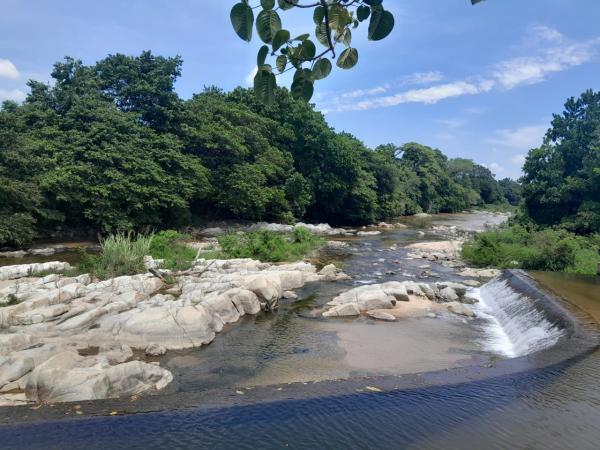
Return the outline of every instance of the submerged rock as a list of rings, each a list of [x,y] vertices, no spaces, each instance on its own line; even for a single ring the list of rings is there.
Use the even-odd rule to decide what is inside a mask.
[[[367,314],[370,317],[377,320],[388,321],[396,321],[396,317],[391,314],[381,311],[368,311]]]
[[[455,314],[464,316],[471,317],[471,318],[476,316],[475,312],[468,306],[462,303],[458,302],[452,302],[447,305],[448,310],[454,313]]]

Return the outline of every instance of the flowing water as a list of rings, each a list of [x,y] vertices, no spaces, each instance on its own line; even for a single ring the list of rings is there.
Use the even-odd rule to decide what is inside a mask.
[[[169,353],[160,363],[174,372],[175,380],[164,395],[153,397],[152,413],[0,426],[0,448],[55,449],[252,448],[386,449],[407,448],[455,449],[508,448],[598,448],[600,437],[600,354],[589,337],[596,326],[588,324],[600,311],[599,283],[593,278],[576,278],[534,273],[536,279],[573,303],[556,306],[512,286],[516,283],[498,279],[470,292],[481,300],[475,307],[479,318],[470,321],[445,313],[435,319],[408,319],[386,324],[365,319],[317,320],[311,312],[342,291],[361,284],[400,280],[462,280],[453,269],[433,263],[424,276],[423,261],[407,259],[406,243],[441,238],[434,234],[419,236],[417,228],[430,225],[455,225],[471,231],[482,229],[485,221],[499,221],[499,216],[471,214],[412,220],[410,229],[388,231],[379,236],[349,239],[350,251],[329,257],[344,262],[344,269],[354,280],[341,284],[319,283],[301,290],[301,301],[284,303],[277,314],[247,317],[218,336],[212,344],[199,350]],[[566,319],[562,307],[567,308],[586,326],[585,334]],[[82,407],[92,412],[100,408],[91,404]],[[28,413],[14,414],[26,422]],[[106,412],[121,405],[112,402]]]

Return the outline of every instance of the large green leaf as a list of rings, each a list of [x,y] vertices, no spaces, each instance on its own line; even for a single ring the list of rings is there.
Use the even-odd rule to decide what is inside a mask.
[[[260,67],[265,64],[266,58],[267,57],[269,52],[269,48],[265,45],[263,45],[259,50],[258,54],[257,55],[257,66]]]
[[[471,0],[472,5],[474,5],[483,1],[485,0]]]
[[[315,24],[315,25],[319,25],[323,21],[325,13],[325,8],[321,6],[319,6],[315,8],[313,15],[313,20]]]
[[[258,16],[256,22],[256,26],[258,34],[262,41],[268,44],[272,42],[275,33],[281,29],[281,20],[279,16],[276,11],[270,10],[263,10]]]
[[[303,41],[301,48],[301,54],[300,58],[306,60],[312,59],[315,56],[316,52],[316,48],[314,43],[309,39]]]
[[[283,10],[287,10],[293,8],[298,2],[298,0],[278,0],[278,4],[281,9]]]
[[[259,69],[254,79],[254,91],[258,100],[267,105],[269,105],[273,103],[275,95],[276,83],[276,78],[270,69],[270,66],[263,66],[263,68]]]
[[[252,32],[254,21],[254,15],[251,7],[247,3],[241,2],[234,5],[230,13],[231,22],[235,31],[241,39],[250,42],[252,36]]]
[[[312,70],[312,74],[311,75],[314,80],[320,80],[326,78],[330,74],[332,69],[332,65],[329,59],[323,58],[317,61],[314,66]]]
[[[374,7],[372,10],[368,33],[368,38],[375,41],[383,39],[390,34],[394,27],[394,16],[390,12],[383,9],[383,7]]]
[[[264,10],[271,10],[274,8],[275,4],[275,0],[261,0],[261,5]]]
[[[279,55],[276,59],[276,66],[278,70],[280,73],[284,72],[287,65],[288,59],[286,55]]]
[[[294,77],[294,80],[291,86],[291,92],[292,96],[296,99],[300,99],[308,101],[312,98],[314,91],[314,86],[313,82],[310,78],[310,71],[307,69],[296,72],[301,74]],[[308,76],[304,74],[304,70],[308,70],[309,74]]]
[[[357,8],[356,12],[358,20],[362,22],[368,18],[370,14],[370,9],[368,6],[362,5]]]
[[[320,23],[320,24],[316,26],[315,35],[317,39],[323,46],[328,47],[329,45],[327,30],[327,27],[325,23]]]
[[[351,69],[357,64],[358,60],[358,53],[357,49],[353,48],[346,48],[339,56],[337,62],[337,66],[343,69]]]
[[[282,29],[278,31],[277,31],[273,37],[272,43],[272,47],[274,52],[276,51],[283,45],[290,40],[290,33],[288,30]]]

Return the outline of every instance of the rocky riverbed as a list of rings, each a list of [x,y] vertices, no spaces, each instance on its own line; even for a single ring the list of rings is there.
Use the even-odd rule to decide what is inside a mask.
[[[172,384],[175,375],[184,381],[188,375],[183,362],[190,358],[211,370],[215,370],[209,360],[215,352],[201,350],[225,330],[229,337],[221,345],[230,345],[237,338],[231,326],[241,321],[239,332],[250,333],[249,349],[239,351],[254,352],[252,339],[281,339],[279,353],[289,350],[298,355],[323,352],[323,360],[310,362],[312,368],[302,375],[296,359],[282,361],[293,373],[290,381],[326,377],[352,375],[356,361],[365,367],[386,367],[383,362],[364,360],[368,351],[351,343],[361,334],[361,345],[378,346],[381,338],[392,344],[387,351],[394,353],[394,346],[417,339],[422,328],[432,337],[460,333],[460,321],[477,320],[469,290],[497,273],[465,268],[456,255],[462,239],[452,232],[440,237],[441,229],[412,230],[401,224],[378,224],[363,230],[336,229],[320,225],[314,230],[334,238],[327,247],[327,253],[355,261],[342,271],[330,263],[319,269],[312,263],[268,264],[250,260],[199,260],[191,270],[177,275],[166,285],[165,278],[148,273],[102,281],[93,280],[88,276],[66,277],[57,273],[35,278],[31,276],[38,272],[64,271],[68,265],[59,261],[40,264],[0,267],[0,379],[0,405],[12,405],[122,397],[156,392]],[[248,317],[262,317],[262,311],[285,324],[290,342],[280,336],[280,329],[268,331],[244,321]],[[368,331],[364,326],[369,321],[382,324],[401,321],[404,332],[393,328]],[[271,369],[281,371],[269,362],[260,379],[252,375],[244,384],[263,384]],[[458,346],[458,340],[431,349],[431,359],[443,359],[445,345]],[[422,326],[409,320],[431,320],[449,315],[458,319]],[[416,234],[420,241],[406,247],[402,239]],[[339,343],[318,340],[331,333],[338,335]],[[298,354],[309,334],[316,341]],[[415,367],[429,369],[436,365],[415,361]],[[390,336],[382,337],[381,332],[404,336],[403,343]],[[306,302],[310,292],[317,293],[321,300]],[[239,358],[234,347],[225,347],[231,358]],[[259,224],[260,229],[272,229],[275,224]],[[455,354],[462,358],[470,344]],[[399,363],[392,362],[389,369],[397,372]],[[281,301],[284,312],[274,313]],[[382,265],[403,270],[382,270]],[[454,366],[458,360],[451,358],[446,363]],[[219,232],[208,230],[207,239]],[[379,359],[390,359],[378,350]],[[348,325],[346,319],[353,319],[356,325]],[[411,355],[404,355],[404,361],[411,361]],[[400,240],[389,245],[388,239]]]

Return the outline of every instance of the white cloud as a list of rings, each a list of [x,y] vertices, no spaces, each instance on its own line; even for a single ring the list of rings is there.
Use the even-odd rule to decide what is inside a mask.
[[[0,77],[3,77],[13,79],[18,79],[20,75],[15,65],[9,60],[0,58]]]
[[[504,172],[504,168],[499,164],[497,162],[493,162],[489,164],[483,164],[495,175],[497,175],[503,172]]]
[[[496,131],[496,136],[487,140],[488,143],[521,150],[528,150],[540,146],[547,129],[547,125],[535,125],[533,126],[526,126],[512,130],[504,129]]]
[[[350,91],[343,94],[342,93],[342,97],[346,99],[353,98],[357,98],[375,95],[380,94],[385,92],[389,89],[389,85],[378,86],[373,88]]]
[[[461,81],[458,82],[443,84],[426,88],[409,90],[395,95],[378,97],[361,101],[354,103],[340,103],[333,109],[337,111],[363,110],[393,106],[405,103],[416,103],[433,104],[445,99],[455,97],[466,95],[475,95],[489,88],[485,85]]]
[[[499,63],[494,72],[495,79],[506,89],[512,89],[523,84],[529,85],[539,83],[545,80],[548,75],[566,70],[583,64],[591,60],[595,53],[595,47],[597,46],[590,42],[560,46],[544,50],[543,55],[532,57],[521,57]]]
[[[22,91],[18,89],[14,89],[10,90],[0,89],[0,101],[10,100],[20,102],[25,100],[26,96],[26,94]]]
[[[521,167],[525,162],[526,155],[522,154],[517,154],[519,155],[516,155],[511,158],[511,162],[515,165]]]
[[[502,61],[489,68],[486,74],[422,88],[408,90],[393,94],[387,94],[390,86],[386,86],[365,90],[358,90],[330,97],[322,109],[329,111],[356,111],[388,107],[409,103],[433,104],[446,99],[489,92],[496,89],[510,90],[522,85],[528,85],[544,82],[550,75],[590,62],[597,52],[597,48],[600,44],[600,38],[580,42],[570,41],[557,30],[544,26],[535,26],[530,31],[536,38],[535,55],[522,56]],[[434,83],[443,79],[441,72],[424,72],[405,76],[403,83],[423,84]]]
[[[444,77],[442,73],[438,71],[431,71],[429,72],[417,72],[410,75],[406,76],[402,79],[402,84],[427,84],[441,81]]]
[[[541,40],[545,40],[551,42],[561,42],[565,40],[565,36],[557,30],[544,25],[538,25],[532,27],[530,31],[532,35],[536,38]]]
[[[258,67],[256,65],[247,75],[245,78],[245,82],[246,86],[253,86],[254,82],[254,78],[256,75],[258,71]]]

